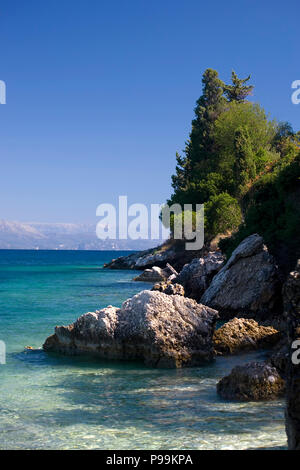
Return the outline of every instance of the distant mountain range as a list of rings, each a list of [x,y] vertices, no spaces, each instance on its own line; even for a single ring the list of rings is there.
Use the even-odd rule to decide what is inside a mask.
[[[11,222],[0,219],[0,249],[38,249],[69,250],[144,250],[158,245],[161,241],[157,240],[101,240],[96,237],[96,225],[64,223],[29,223]]]

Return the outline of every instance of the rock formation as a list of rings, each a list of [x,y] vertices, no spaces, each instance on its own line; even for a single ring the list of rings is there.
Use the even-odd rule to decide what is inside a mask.
[[[142,270],[150,268],[154,266],[165,267],[168,262],[172,262],[177,256],[176,251],[176,247],[169,241],[158,247],[140,252],[130,254],[130,255],[117,258],[112,260],[111,262],[104,265],[105,268],[116,269],[131,269]]]
[[[199,301],[204,292],[208,287],[214,275],[220,270],[224,263],[224,257],[221,253],[216,251],[217,252],[210,252],[207,256],[193,259],[190,263],[185,265],[179,274],[173,282],[180,284],[184,287],[186,296],[193,298],[198,301]]]
[[[167,280],[170,274],[168,268],[163,269],[159,267],[155,266],[151,268],[144,270],[140,275],[133,279],[136,281],[147,282],[155,283]]]
[[[101,310],[83,315],[72,325],[55,327],[55,334],[49,337],[43,346],[45,351],[53,351],[68,354],[76,354],[89,353],[105,359],[132,360],[141,360],[148,366],[168,368],[198,366],[212,360],[214,356],[214,351],[212,338],[218,314],[215,310],[178,295],[167,295],[154,291],[143,291],[124,302],[120,309],[110,306]]]
[[[252,362],[241,366],[237,366],[233,368],[230,374],[221,379],[217,385],[217,393],[223,398],[228,400],[249,401],[270,400],[278,398],[283,396],[285,391],[285,383],[276,369],[267,363]]]
[[[198,258],[203,255],[203,253],[207,251],[206,247],[200,250],[185,250],[185,240],[175,240],[169,239],[160,246],[144,251],[137,252],[132,254],[114,259],[110,262],[105,264],[103,268],[116,269],[129,269],[142,270],[157,266],[165,268],[169,262],[178,272],[182,269],[184,265],[191,262],[194,258]]]
[[[274,346],[280,339],[280,333],[272,327],[260,326],[254,319],[241,319],[235,318],[226,323],[220,328],[216,330],[213,337],[216,354],[221,355],[237,354],[241,352],[255,350],[261,348],[268,348]]]
[[[168,280],[168,281],[157,283],[153,286],[152,291],[157,291],[162,292],[168,295],[179,295],[184,296],[185,292],[183,286],[179,284],[172,284],[172,282]]]
[[[253,318],[261,320],[269,319],[273,314],[281,312],[280,291],[280,284],[278,274],[278,269],[273,258],[269,253],[260,236],[255,234],[248,237],[235,249],[227,263],[214,277],[210,285],[201,298],[202,303],[218,310],[221,317],[227,319],[235,316]]]

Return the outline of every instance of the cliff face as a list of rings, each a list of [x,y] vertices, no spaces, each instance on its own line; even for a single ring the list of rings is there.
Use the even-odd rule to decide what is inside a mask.
[[[300,352],[298,354],[296,350],[300,351],[300,260],[298,262],[295,271],[291,272],[283,288],[283,294],[285,314],[287,319],[289,354],[287,369],[287,395],[286,418],[286,428],[287,432],[289,449],[294,450],[300,450]]]

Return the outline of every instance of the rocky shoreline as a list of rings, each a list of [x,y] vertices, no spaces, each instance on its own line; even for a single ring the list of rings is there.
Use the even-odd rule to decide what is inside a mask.
[[[300,312],[299,308],[300,262],[283,285],[276,263],[259,235],[253,234],[245,239],[234,251],[228,262],[219,251],[203,253],[183,264],[183,260],[179,261],[174,246],[161,246],[156,252],[150,251],[130,255],[111,262],[105,267],[113,269],[141,269],[145,271],[134,280],[151,283],[155,285],[125,301],[121,308],[110,306],[98,311],[86,313],[71,325],[56,327],[53,335],[46,339],[43,347],[45,351],[72,355],[89,354],[105,359],[113,359],[125,361],[142,361],[146,366],[162,368],[174,368],[200,366],[212,361],[216,356],[237,355],[248,351],[266,349],[269,355],[264,362],[255,362],[236,367],[217,384],[217,392],[222,399],[245,401],[272,400],[287,395],[287,410],[286,414],[289,449],[300,449],[300,408],[298,399],[300,390],[299,366],[291,364],[291,342],[300,339]],[[217,320],[223,320],[223,325],[216,329]]]
[[[173,240],[168,240],[161,245],[153,249],[142,251],[114,259],[110,262],[105,264],[104,268],[112,269],[141,270],[150,269],[154,266],[165,268],[169,262],[177,271],[181,270],[185,264],[189,263],[194,259],[199,257],[199,251],[186,251],[184,242],[180,240],[175,241]],[[200,252],[201,256],[205,254],[207,251],[204,247]]]

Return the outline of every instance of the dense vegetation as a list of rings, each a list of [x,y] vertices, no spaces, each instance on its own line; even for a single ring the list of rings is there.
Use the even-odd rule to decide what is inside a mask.
[[[299,194],[300,188],[299,134],[295,134],[289,124],[271,121],[260,106],[247,101],[247,97],[253,92],[253,86],[248,84],[250,76],[242,80],[232,71],[232,83],[228,85],[221,81],[216,71],[208,68],[203,75],[203,94],[197,101],[191,131],[182,155],[176,154],[177,163],[176,171],[172,178],[173,193],[167,204],[205,204],[205,235],[207,244],[219,234],[228,234],[232,236],[221,241],[220,246],[229,254],[244,237],[256,231],[261,234],[271,249],[276,250],[281,242],[293,246],[299,246],[300,208]]]

